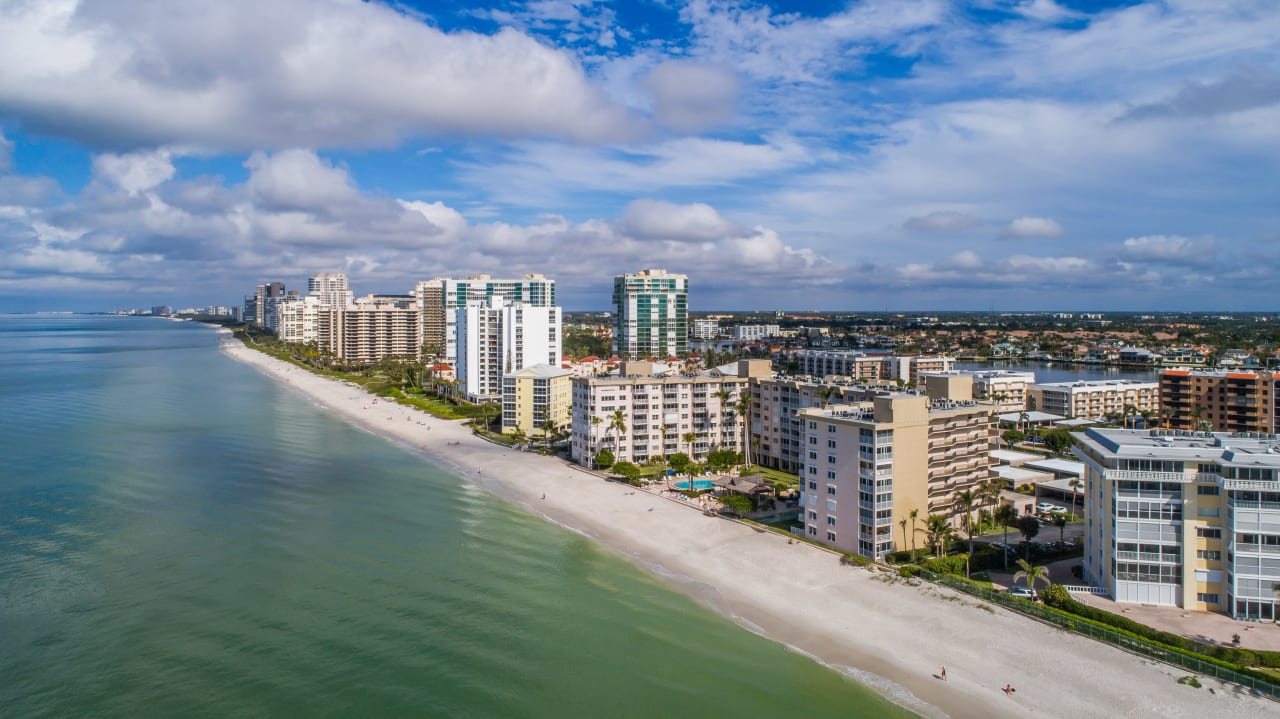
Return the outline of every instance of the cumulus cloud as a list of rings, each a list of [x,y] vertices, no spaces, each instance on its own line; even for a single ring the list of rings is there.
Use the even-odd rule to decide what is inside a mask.
[[[1041,237],[1057,237],[1062,235],[1063,229],[1059,223],[1051,218],[1031,217],[1020,217],[1011,221],[1004,231],[1005,236],[1018,238]]]
[[[446,33],[412,15],[381,3],[334,0],[225,0],[216,3],[123,1],[106,3],[54,0],[8,5],[0,11],[0,67],[5,67],[5,82],[0,84],[0,112],[31,128],[103,148],[139,148],[176,145],[224,149],[388,145],[410,136],[432,134],[554,137],[589,142],[624,139],[645,131],[636,114],[607,100],[570,53],[550,47],[513,28],[486,35],[469,32]]]
[[[621,223],[622,229],[630,235],[642,239],[652,239],[682,242],[698,242],[711,241],[728,236],[736,231],[735,226],[720,216],[714,208],[702,203],[681,205],[655,200],[642,199],[631,202],[625,210]]]
[[[971,229],[982,224],[982,220],[974,215],[962,212],[946,211],[936,211],[928,214],[909,218],[903,225],[904,229],[915,232],[950,232]]]
[[[738,99],[739,85],[737,77],[726,69],[693,62],[673,60],[662,63],[652,69],[642,81],[643,86],[652,94],[655,119],[662,124],[681,132],[697,132],[725,122],[734,115]]]
[[[1227,76],[1208,82],[1188,82],[1169,98],[1156,102],[1138,105],[1122,115],[1121,120],[1137,120],[1180,117],[1203,118],[1257,108],[1280,103],[1280,74],[1255,67],[1237,69]]]
[[[153,188],[172,178],[176,171],[171,159],[171,154],[167,149],[126,154],[103,154],[93,158],[93,169],[95,177],[122,189],[131,195]]]

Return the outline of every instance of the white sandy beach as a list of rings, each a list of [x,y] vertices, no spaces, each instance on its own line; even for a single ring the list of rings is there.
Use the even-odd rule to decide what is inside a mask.
[[[411,448],[439,464],[532,511],[579,532],[671,580],[676,587],[749,628],[850,673],[906,707],[928,716],[980,717],[1280,717],[1280,704],[1246,695],[1234,687],[1201,677],[1202,689],[1175,683],[1189,672],[1143,659],[929,584],[913,586],[864,569],[840,566],[837,555],[727,520],[582,472],[557,459],[499,447],[473,436],[467,428],[367,394],[360,388],[314,375],[246,347],[226,335],[222,350],[288,385],[339,417]],[[796,695],[796,710],[804,713],[804,696]],[[1011,697],[1000,691],[1008,683],[1017,689]],[[945,665],[947,681],[936,677]]]

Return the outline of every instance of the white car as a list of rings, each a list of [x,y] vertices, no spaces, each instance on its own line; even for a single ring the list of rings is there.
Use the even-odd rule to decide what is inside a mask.
[[[1024,586],[1018,586],[1016,585],[1011,587],[1006,592],[1012,596],[1014,596],[1029,599],[1033,601],[1038,600],[1038,595],[1035,589]]]
[[[1064,513],[1068,510],[1064,507],[1050,503],[1045,503],[1043,502],[1036,505],[1036,511],[1044,513]]]

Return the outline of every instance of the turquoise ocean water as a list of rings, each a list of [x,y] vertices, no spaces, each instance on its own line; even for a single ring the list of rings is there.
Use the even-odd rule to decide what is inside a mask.
[[[210,327],[154,319],[84,316],[0,317],[0,717],[703,717],[908,717],[863,686],[739,628],[581,537],[507,505],[377,437],[320,414],[304,399],[221,354]]]

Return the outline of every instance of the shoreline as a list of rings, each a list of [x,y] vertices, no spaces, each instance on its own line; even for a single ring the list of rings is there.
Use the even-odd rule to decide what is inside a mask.
[[[332,416],[369,431],[410,450],[443,469],[629,559],[676,589],[747,629],[817,661],[921,716],[1081,716],[1252,717],[1276,713],[1276,704],[1202,676],[1203,690],[1175,683],[1189,672],[1146,660],[929,583],[908,584],[892,574],[841,565],[837,554],[719,517],[709,517],[692,507],[572,468],[562,460],[494,445],[475,436],[457,420],[443,420],[366,393],[362,388],[311,373],[253,349],[219,329],[220,350],[296,391]],[[1019,689],[1012,697],[1000,691],[1008,683]],[[947,682],[936,676],[946,666]]]

